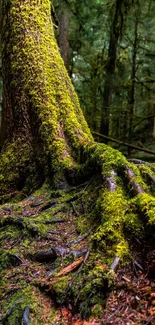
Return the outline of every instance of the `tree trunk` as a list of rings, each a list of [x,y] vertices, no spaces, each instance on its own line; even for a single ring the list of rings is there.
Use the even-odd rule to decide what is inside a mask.
[[[113,81],[116,63],[117,55],[117,51],[118,41],[119,39],[122,26],[121,19],[121,13],[123,2],[122,0],[117,0],[115,4],[114,5],[114,11],[115,9],[114,15],[111,26],[110,35],[109,47],[108,52],[108,56],[106,68],[106,73],[104,90],[103,99],[103,108],[101,122],[100,129],[100,133],[101,133],[108,136],[109,132],[110,112],[110,108],[112,97],[113,85]]]
[[[134,31],[134,40],[133,47],[132,64],[131,81],[131,87],[129,97],[129,124],[128,141],[131,142],[132,142],[132,133],[133,119],[135,100],[135,90],[136,72],[136,65],[138,46],[138,18],[139,20],[138,11],[136,14],[135,28]],[[130,149],[129,147],[128,154],[130,157]]]
[[[9,177],[12,189],[15,185],[19,188],[23,187],[28,174],[32,174],[29,178],[32,187],[32,180],[35,180],[34,184],[39,181],[42,182],[46,177],[50,177],[51,181],[63,179],[66,169],[75,166],[80,158],[80,150],[89,142],[93,140],[79,105],[78,99],[67,73],[57,45],[54,36],[50,12],[50,3],[48,0],[43,3],[39,1],[30,1],[22,1],[2,2],[2,10],[3,14],[2,27],[3,31],[2,42],[2,62],[3,66],[2,71],[4,85],[3,90],[4,105],[2,125],[3,133],[3,152],[7,153],[2,156],[1,165],[5,164],[5,170],[3,180]],[[3,190],[6,187],[3,181]],[[16,165],[17,155],[19,158]],[[14,164],[17,167],[13,170]]]
[[[60,29],[59,36],[59,42],[60,52],[65,64],[65,66],[68,72],[69,72],[69,42],[68,38],[69,30],[69,17],[66,12],[62,12],[60,16],[60,22],[59,31]]]

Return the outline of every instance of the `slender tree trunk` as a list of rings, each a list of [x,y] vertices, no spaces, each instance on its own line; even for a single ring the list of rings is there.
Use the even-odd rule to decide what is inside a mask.
[[[132,64],[131,81],[131,87],[129,97],[129,127],[128,138],[128,142],[131,143],[132,139],[132,131],[133,119],[135,100],[135,90],[136,72],[136,65],[138,46],[138,16],[136,15],[134,39],[133,49]],[[130,157],[130,148],[128,152],[128,153]]]
[[[69,42],[68,38],[69,32],[69,17],[65,11],[61,13],[60,18],[60,22],[59,31],[60,29],[59,36],[59,42],[60,52],[65,64],[66,68],[68,71],[69,73]]]
[[[112,98],[113,86],[113,80],[115,71],[117,55],[117,51],[118,41],[119,39],[122,26],[121,25],[121,11],[123,3],[123,0],[117,0],[115,4],[115,9],[114,15],[111,26],[110,35],[109,47],[108,52],[108,56],[106,68],[106,73],[104,90],[103,99],[103,107],[101,121],[100,129],[100,133],[107,135],[109,134],[109,127],[110,111],[110,107]]]

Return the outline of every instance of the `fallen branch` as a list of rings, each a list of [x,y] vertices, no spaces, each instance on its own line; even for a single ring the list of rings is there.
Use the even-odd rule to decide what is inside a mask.
[[[117,270],[120,260],[120,258],[116,256],[114,259],[114,260],[111,265],[110,267],[110,271],[111,270],[115,272]]]
[[[145,152],[150,154],[155,155],[155,151],[153,151],[149,149],[137,146],[124,142],[120,140],[115,139],[104,135],[96,132],[91,132],[95,135],[100,136],[98,137],[103,138],[116,143],[121,144],[125,146],[129,147],[136,150]]]
[[[63,202],[66,203],[70,203],[80,198],[78,197],[83,193],[79,192],[80,193],[76,194],[70,198]]]
[[[87,250],[85,257],[81,265],[76,273],[76,274],[68,285],[66,289],[66,293],[68,291],[73,284],[75,280],[79,274],[82,270],[82,269],[86,262],[89,256],[90,252],[91,251]]]
[[[92,229],[90,229],[87,233],[80,237],[72,241],[67,244],[68,247],[72,247],[71,246],[79,243],[89,236],[90,233]]]
[[[79,257],[83,255],[87,252],[87,249],[85,248],[78,251],[74,250],[69,250],[69,248],[67,248],[56,246],[54,247],[53,245],[53,247],[47,250],[39,251],[32,255],[28,255],[30,256],[30,258],[34,259],[39,262],[42,263],[46,263],[56,261],[54,260],[58,257],[62,257],[63,258],[67,255],[72,255],[73,257],[74,258]]]
[[[64,210],[65,206],[64,205],[62,206],[57,210],[52,213],[52,216],[54,216],[60,212],[66,212]]]
[[[79,251],[74,250],[70,251],[70,254],[74,257],[72,258],[76,258],[84,255],[85,253],[86,255],[87,249],[85,248],[83,249],[82,249]]]
[[[45,203],[44,199],[43,201],[37,202],[32,203],[30,206],[32,208],[38,207],[39,206]]]
[[[139,159],[133,158],[127,160],[130,162],[134,162],[132,163],[139,165],[140,164],[141,165],[142,164],[147,165],[151,165],[151,164]]]
[[[67,275],[68,273],[73,271],[76,270],[79,265],[81,265],[81,264],[83,261],[83,257],[80,257],[79,259],[75,261],[71,264],[66,267],[54,276],[56,277],[56,278]]]

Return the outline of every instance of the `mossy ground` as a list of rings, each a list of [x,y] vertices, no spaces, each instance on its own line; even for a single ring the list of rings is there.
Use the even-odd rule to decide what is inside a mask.
[[[129,264],[135,257],[136,249],[134,245],[136,238],[143,243],[144,247],[153,223],[155,203],[153,198],[144,193],[133,199],[129,194],[128,190],[124,192],[121,187],[122,183],[117,177],[118,184],[116,191],[111,193],[103,187],[102,178],[98,175],[78,187],[54,192],[47,185],[22,201],[15,198],[12,202],[3,204],[0,209],[1,245],[1,282],[0,286],[2,318],[6,315],[8,310],[15,304],[13,310],[8,318],[8,324],[20,324],[23,311],[26,306],[30,306],[30,316],[33,324],[56,324],[55,318],[57,314],[56,310],[62,306],[72,306],[72,314],[80,313],[81,317],[86,318],[92,315],[100,318],[104,308],[107,294],[115,285],[115,274],[109,268],[115,256],[119,256],[121,260],[121,265]],[[74,257],[70,255],[60,256],[52,263],[37,263],[31,256],[38,251],[45,250],[57,245],[66,249],[71,241],[90,231],[89,236],[68,249],[77,251],[86,248],[90,251],[89,255],[79,274],[74,271],[56,279],[56,274],[74,261]],[[56,200],[56,205],[45,211],[40,211],[52,199]],[[55,220],[61,218],[66,219],[64,223],[49,224],[45,223],[50,220]],[[19,257],[22,261],[21,263],[13,256]],[[143,207],[140,215],[139,206]],[[39,201],[41,205],[35,206]],[[18,225],[17,220],[22,223]]]

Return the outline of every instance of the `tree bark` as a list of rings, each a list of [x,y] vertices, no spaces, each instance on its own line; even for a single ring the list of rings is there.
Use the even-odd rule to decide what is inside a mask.
[[[104,135],[108,136],[109,132],[110,112],[111,101],[112,97],[113,85],[113,81],[116,63],[117,55],[117,48],[121,30],[121,13],[123,2],[122,0],[117,0],[115,4],[114,5],[114,14],[111,26],[110,35],[108,54],[108,56],[106,68],[106,73],[104,90],[103,99],[103,108],[101,122],[100,129],[100,133],[104,134]]]
[[[59,42],[60,52],[65,64],[65,66],[68,72],[69,72],[69,42],[68,38],[69,30],[69,17],[66,12],[62,12],[60,16],[60,23],[59,30],[60,28],[59,37]]]
[[[136,73],[136,63],[137,59],[138,43],[138,27],[139,23],[138,18],[139,20],[138,11],[136,14],[135,28],[134,31],[135,32],[134,37],[133,49],[132,62],[131,83],[131,87],[129,97],[129,128],[128,137],[128,141],[131,142],[132,138],[133,117],[134,112],[135,98],[135,91]],[[128,154],[130,157],[130,147],[128,150]]]
[[[4,101],[2,127],[3,131],[3,147],[2,152],[7,154],[2,157],[1,164],[5,165],[5,171],[2,176],[2,181],[12,172],[12,176],[10,176],[11,187],[21,188],[24,184],[24,180],[31,174],[29,178],[32,187],[32,182],[30,178],[35,179],[33,186],[40,181],[41,183],[48,177],[53,181],[63,179],[66,169],[75,166],[80,157],[80,152],[84,145],[93,140],[80,108],[78,99],[63,63],[55,40],[51,18],[49,0],[42,2],[37,0],[27,1],[18,0],[10,2],[2,1],[2,67],[3,83],[4,81],[3,94]],[[11,170],[15,164],[16,167],[15,173]],[[19,157],[17,165],[17,156]]]

